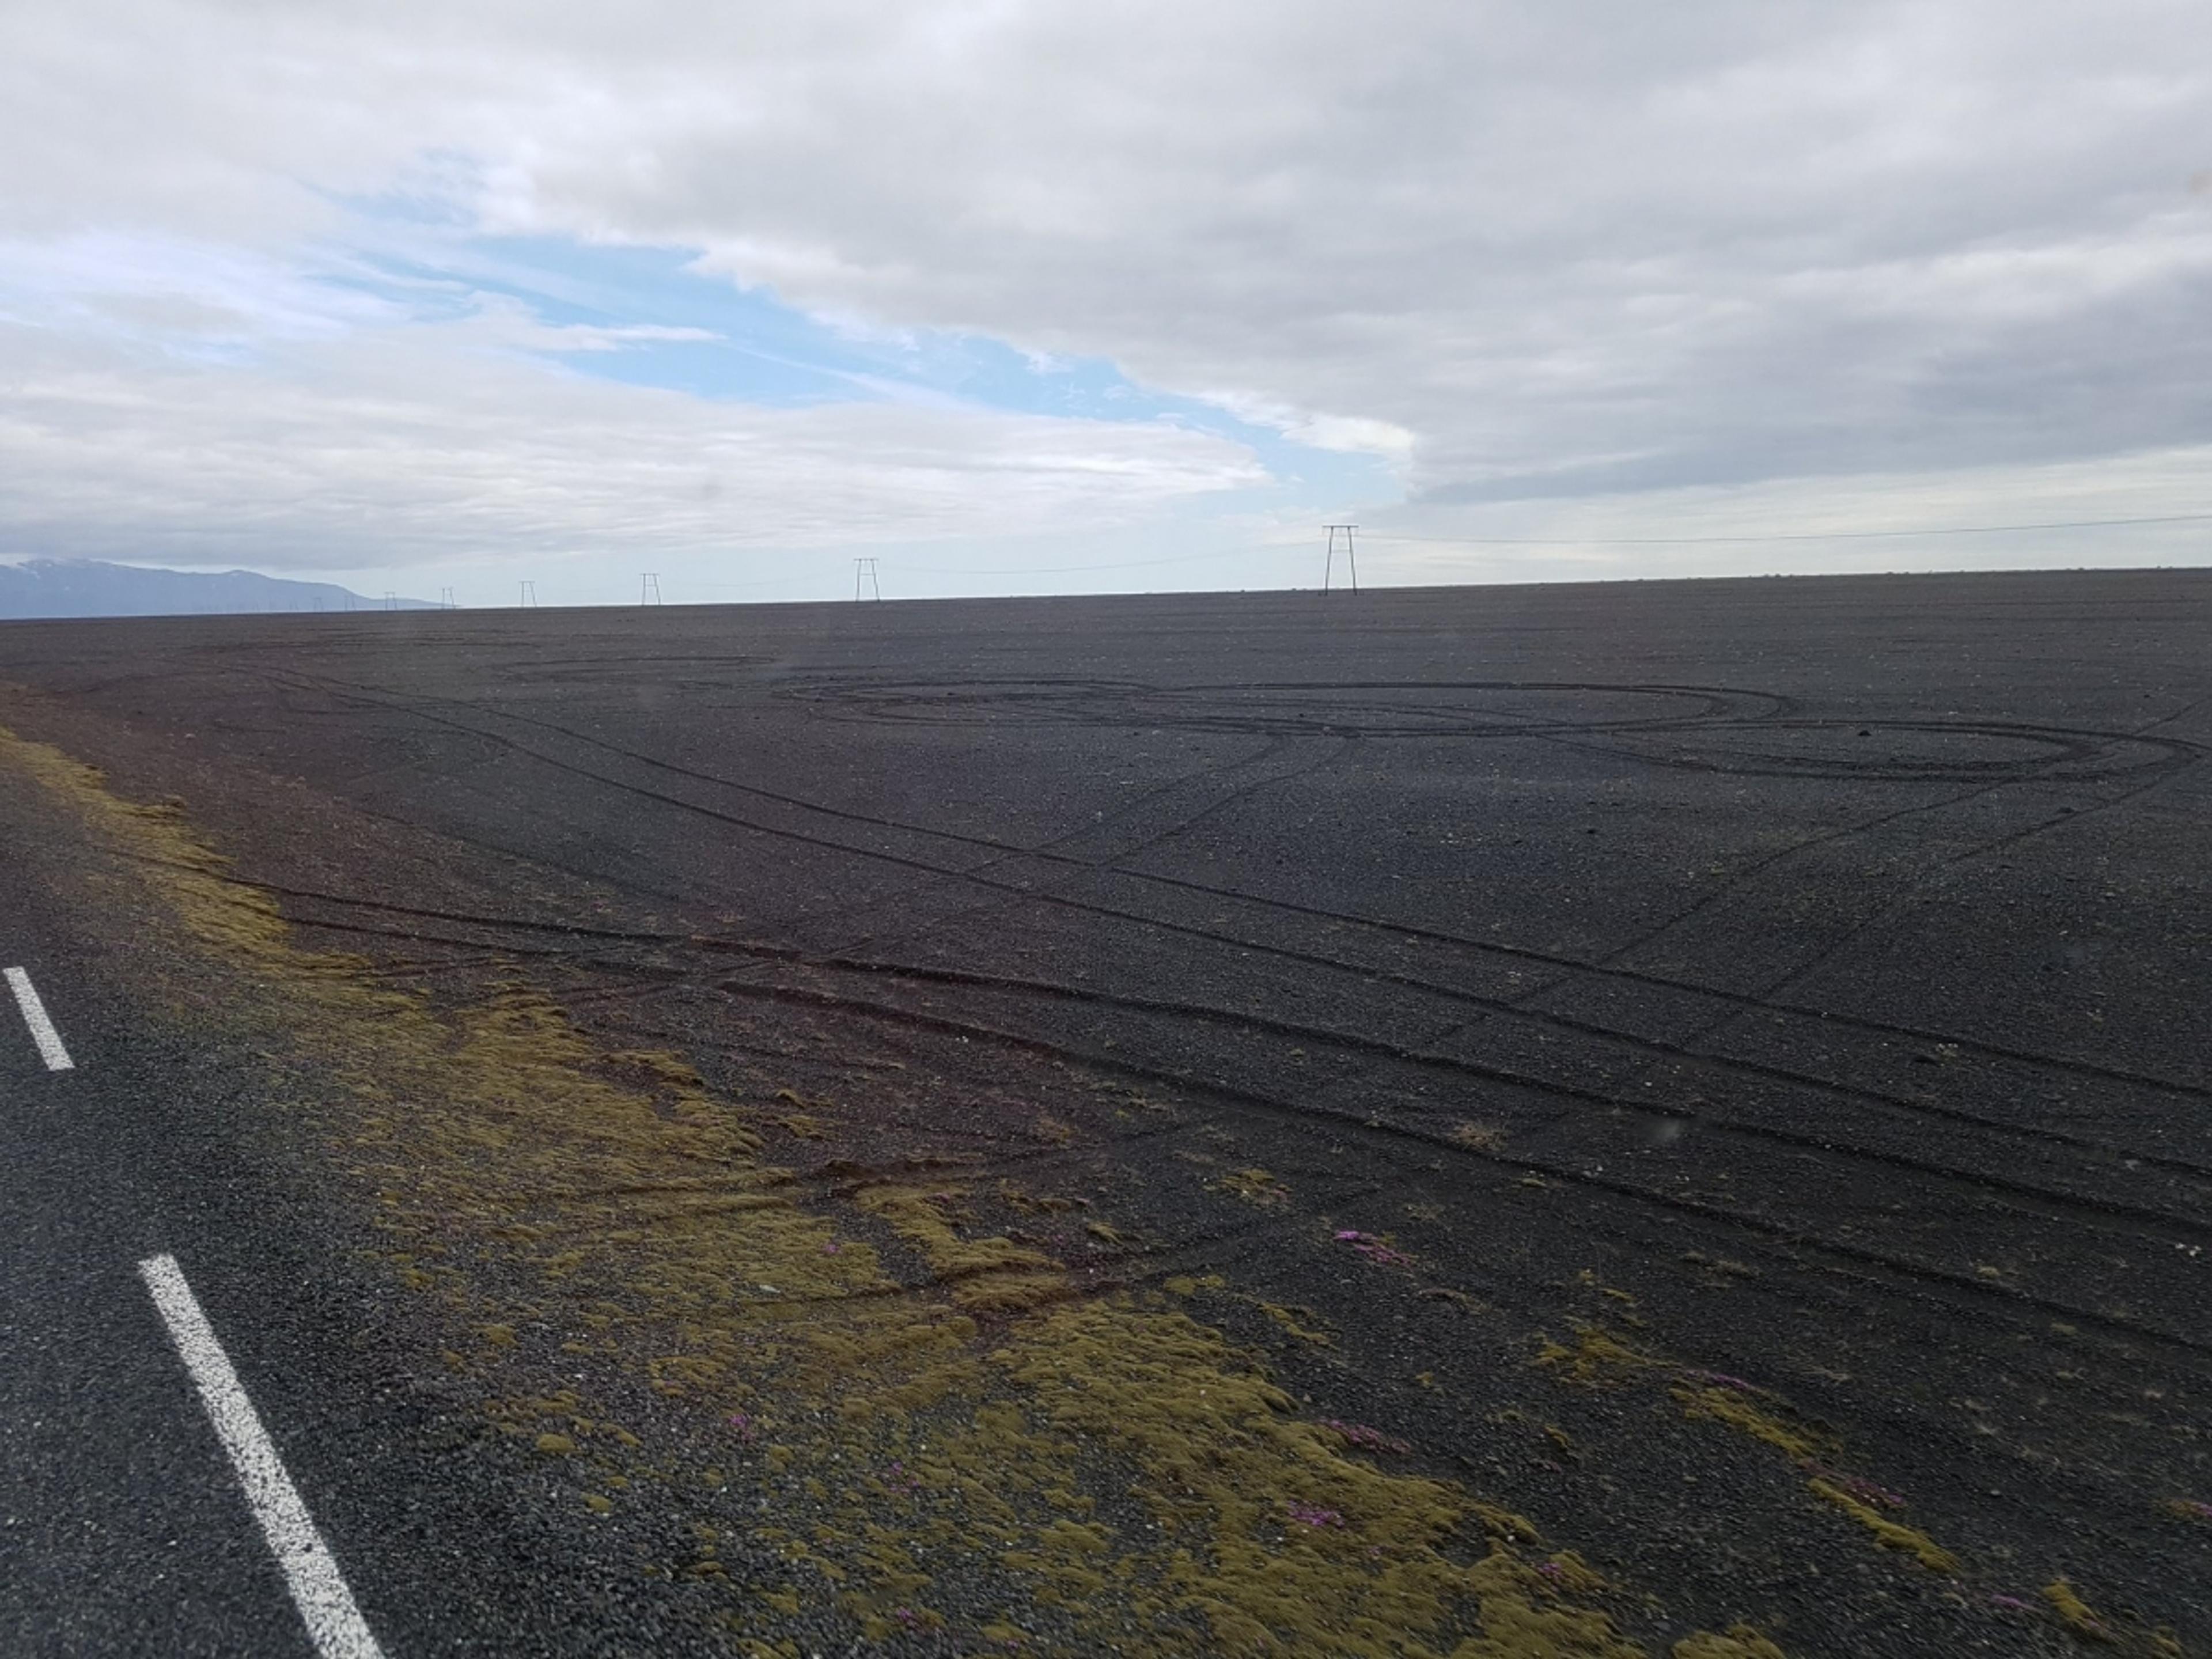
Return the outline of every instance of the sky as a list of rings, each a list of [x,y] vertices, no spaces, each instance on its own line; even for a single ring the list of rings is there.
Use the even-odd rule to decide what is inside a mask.
[[[1315,586],[1327,521],[1356,521],[1367,583],[1565,580],[1776,572],[2212,563],[2212,57],[2194,0],[1804,3],[1800,0],[1115,3],[477,0],[16,0],[0,6],[0,555],[258,569],[474,604],[630,602],[650,571],[670,602],[849,597],[856,558],[872,557],[886,596]]]

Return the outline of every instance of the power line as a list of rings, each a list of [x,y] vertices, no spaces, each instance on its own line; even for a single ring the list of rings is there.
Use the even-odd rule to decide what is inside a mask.
[[[1367,532],[1370,542],[1466,546],[1674,546],[1815,542],[2015,533],[2047,531],[2212,523],[2212,512],[2172,514],[1881,530],[1634,537],[1455,537]],[[983,568],[911,566],[901,562],[900,569],[916,574],[989,578],[1021,575],[1056,575],[1182,566],[1211,561],[1282,555],[1294,550],[1291,542],[1273,542],[1139,560],[1068,565]],[[726,592],[787,586],[806,580],[796,575],[752,581],[693,583],[708,590]],[[534,582],[522,583],[521,605],[534,608],[538,603]],[[862,561],[855,558],[856,598],[863,580]],[[865,572],[872,585],[873,570]]]
[[[1370,540],[1455,545],[1526,545],[1546,546],[1613,545],[1675,545],[1922,538],[1947,535],[1980,535],[2056,530],[2212,522],[2212,513],[1984,526],[1955,526],[1905,529],[1662,537],[1624,537],[1588,536],[1560,538],[1448,537],[1370,532]]]
[[[1981,535],[2045,531],[2212,522],[2212,512],[2180,514],[1978,526],[1957,526],[1887,530],[1654,537],[1450,537],[1367,532],[1370,541],[1474,546],[1687,545],[1826,541],[1840,539],[1892,539],[1949,535]],[[1205,561],[1285,552],[1290,543],[1267,543],[1160,558],[1087,564],[985,568],[900,566],[915,574],[982,576],[1077,574],[1184,565]]]
[[[1289,544],[1267,544],[1213,550],[1162,558],[1074,566],[1059,565],[1045,567],[1005,567],[991,568],[953,568],[900,565],[900,569],[917,574],[981,576],[1066,574],[1171,566],[1230,557],[1283,551]]]
[[[807,580],[804,575],[784,575],[778,577],[745,582],[714,582],[690,581],[690,586],[705,591],[750,591],[765,587],[787,586]]]

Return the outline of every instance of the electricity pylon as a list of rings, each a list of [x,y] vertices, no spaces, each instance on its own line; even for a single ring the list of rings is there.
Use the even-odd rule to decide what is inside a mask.
[[[1358,590],[1356,556],[1352,535],[1357,526],[1352,524],[1333,524],[1323,526],[1328,534],[1325,561],[1324,592],[1330,591],[1337,538],[1341,533],[1350,577],[1350,590],[1356,593]]]

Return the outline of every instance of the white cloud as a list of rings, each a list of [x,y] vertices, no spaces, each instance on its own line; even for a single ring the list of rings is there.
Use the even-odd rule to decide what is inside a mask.
[[[722,550],[751,553],[887,539],[1029,534],[1135,523],[1188,500],[1259,483],[1265,476],[1242,445],[1162,423],[1105,423],[878,402],[768,410],[561,374],[507,353],[512,331],[503,319],[390,329],[296,346],[242,368],[0,325],[0,359],[10,366],[0,428],[0,556],[53,553],[160,562],[358,570],[482,558],[486,554],[659,556]]]
[[[1363,568],[1385,581],[1538,580],[1548,574],[1580,580],[1832,571],[1956,570],[2202,564],[2212,524],[2212,444],[2073,462],[1779,479],[1728,487],[1686,487],[1577,500],[1535,500],[1459,507],[1416,503],[1373,515],[1364,526]]]
[[[39,326],[183,345],[214,340],[233,342],[334,337],[358,327],[399,320],[398,308],[367,293],[314,280],[291,263],[256,249],[106,230],[88,230],[52,239],[0,238],[0,317]]]
[[[1383,457],[1417,498],[1437,505],[1625,493],[1656,509],[1675,490],[1824,478],[1984,477],[2212,442],[2212,66],[2188,0],[1899,0],[1844,8],[1798,0],[1589,1],[1544,7],[1456,0],[1229,0],[1096,6],[836,0],[781,8],[642,0],[619,8],[520,0],[388,0],[380,5],[80,0],[0,14],[0,230],[33,248],[167,239],[283,267],[348,230],[344,198],[397,191],[435,198],[478,228],[703,249],[705,265],[873,332],[943,328],[997,336],[1030,353],[1110,358],[1146,384],[1218,399],[1313,446]],[[857,411],[796,423],[660,402],[650,419],[702,444],[717,422],[792,433],[798,450],[865,474],[855,523],[933,522],[951,440],[915,471],[902,447],[940,418],[1000,471],[1030,441],[1077,518],[1107,510],[1074,459],[1060,427]],[[394,393],[334,347],[335,403],[366,434],[356,464],[415,456],[409,433],[453,423],[486,505],[461,515],[489,536],[562,439],[533,430],[519,381],[495,416],[475,367],[442,405],[422,337],[412,388]],[[1143,479],[1128,501],[1185,499],[1195,479],[1245,476],[1189,436],[1138,428],[1092,441]],[[178,302],[286,311],[295,298],[276,280],[177,283]],[[110,283],[99,303],[135,329],[222,330]],[[418,483],[362,476],[357,510],[411,514]],[[625,489],[550,495],[592,526],[621,523]],[[328,414],[282,376],[266,407],[323,432]],[[111,366],[107,386],[160,404],[173,389]],[[234,431],[284,443],[276,418]],[[1040,520],[1062,508],[1016,489]]]

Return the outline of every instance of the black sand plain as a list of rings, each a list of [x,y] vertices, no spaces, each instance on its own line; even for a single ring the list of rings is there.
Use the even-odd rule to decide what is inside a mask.
[[[1109,599],[20,623],[0,630],[0,726],[102,769],[107,789],[228,860],[216,879],[274,902],[289,944],[197,933],[198,1012],[283,1036],[285,951],[435,1021],[467,1066],[494,1049],[630,1091],[676,1144],[560,1140],[556,1083],[431,1103],[321,1036],[272,1057],[269,1097],[320,1089],[312,1123],[236,1132],[286,1202],[267,1224],[346,1241],[344,1274],[415,1286],[380,1314],[382,1364],[427,1379],[453,1468],[514,1530],[477,1539],[466,1571],[566,1610],[531,1639],[579,1650],[1805,1655],[2212,1651],[2212,571],[1756,580]],[[88,880],[80,903],[120,941],[148,900]]]

